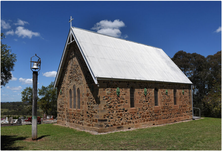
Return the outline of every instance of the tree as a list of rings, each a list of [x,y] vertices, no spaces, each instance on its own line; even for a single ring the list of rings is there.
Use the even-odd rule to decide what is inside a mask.
[[[221,106],[219,102],[221,101],[219,95],[221,88],[221,51],[218,51],[216,54],[207,56],[206,58],[203,56],[199,54],[194,53],[190,54],[183,51],[180,51],[176,53],[172,59],[174,62],[182,71],[192,82],[195,88],[193,97],[194,101],[194,105],[195,107],[199,107],[203,112],[204,116],[212,116],[217,117],[214,115],[218,115],[219,110],[220,106]],[[217,111],[215,110],[218,109]]]
[[[218,51],[216,54],[207,56],[207,58],[205,59],[207,59],[209,71],[207,72],[209,72],[208,75],[208,88],[210,92],[210,89],[214,86],[212,85],[216,85],[213,83],[221,83],[221,51]]]
[[[11,71],[13,71],[13,68],[15,64],[14,64],[16,61],[16,55],[13,53],[11,53],[10,46],[9,48],[6,44],[2,44],[2,39],[6,37],[3,35],[5,34],[1,33],[1,86],[5,86],[9,81],[12,77]]]
[[[47,87],[43,86],[41,87],[43,88],[39,89],[39,96],[41,96],[41,97],[38,103],[40,107],[46,115],[53,115],[55,118],[57,115],[57,94],[56,96],[57,91],[58,90],[54,89],[53,85],[54,85],[52,81],[51,84],[48,86]]]
[[[181,50],[182,51],[179,51],[174,55],[172,59],[174,62],[181,70],[187,77],[191,77],[192,75],[191,59],[191,54],[189,53],[187,53]]]
[[[222,118],[221,117],[221,83],[217,82],[216,83],[216,79],[213,83],[214,83],[211,89],[207,95],[206,94],[204,98],[203,99],[203,106],[204,104],[203,112],[205,116],[216,117]]]
[[[32,98],[33,100],[32,88],[31,87],[27,87],[21,92],[22,96],[22,102],[27,105],[26,107],[28,116],[29,115],[32,115]]]
[[[217,117],[221,117],[221,51],[218,51],[216,54],[207,56],[208,67],[209,69],[208,73],[208,77],[207,82],[208,80],[208,84],[207,86],[209,91],[205,96],[203,99],[204,111],[203,110],[205,116]]]
[[[172,59],[174,62],[191,81],[193,84],[195,88],[194,91],[194,106],[197,106],[201,108],[202,111],[202,105],[201,101],[206,93],[208,92],[207,87],[206,87],[208,75],[210,73],[206,72],[208,71],[208,65],[205,57],[199,54],[195,53],[187,53],[183,51],[180,51],[176,53]]]

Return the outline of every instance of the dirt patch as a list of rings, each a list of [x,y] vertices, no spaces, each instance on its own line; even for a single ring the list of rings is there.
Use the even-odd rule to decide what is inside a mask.
[[[23,141],[31,142],[35,142],[44,141],[48,138],[45,138],[50,135],[46,135],[44,136],[38,137],[37,140],[32,140],[32,138],[27,138]]]

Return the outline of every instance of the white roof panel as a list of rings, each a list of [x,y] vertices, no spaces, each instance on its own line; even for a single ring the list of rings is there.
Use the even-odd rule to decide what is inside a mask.
[[[186,76],[175,64],[166,54],[162,49],[133,42],[122,39],[112,37],[81,29],[77,28],[72,28],[75,37],[88,63],[88,65],[91,69],[96,79],[101,78],[111,78],[120,79],[137,80],[152,81],[169,82],[178,83],[193,84]]]

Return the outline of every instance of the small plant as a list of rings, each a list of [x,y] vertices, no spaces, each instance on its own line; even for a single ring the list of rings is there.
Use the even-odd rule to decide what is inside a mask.
[[[120,90],[118,86],[116,91],[118,98],[120,94]]]

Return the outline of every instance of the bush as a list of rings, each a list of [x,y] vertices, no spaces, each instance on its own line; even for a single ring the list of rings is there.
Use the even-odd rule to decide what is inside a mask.
[[[205,99],[203,102],[204,106],[203,110],[204,116],[209,117],[214,117],[221,118],[221,99],[217,98],[219,99]]]
[[[204,106],[203,110],[204,116],[213,117],[217,117],[221,118],[221,87],[220,83],[216,83],[215,81],[215,85],[214,83],[213,87],[209,93],[203,98],[203,106]]]
[[[18,119],[20,117],[18,116],[13,116],[13,119]]]

